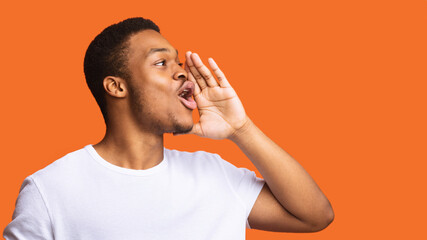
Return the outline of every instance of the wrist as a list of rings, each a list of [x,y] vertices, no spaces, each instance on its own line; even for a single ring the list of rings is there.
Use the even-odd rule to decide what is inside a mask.
[[[229,137],[230,140],[236,143],[240,142],[242,140],[247,138],[253,128],[255,128],[255,127],[254,123],[250,120],[248,116],[246,116],[245,121],[242,125],[242,126],[235,130]]]

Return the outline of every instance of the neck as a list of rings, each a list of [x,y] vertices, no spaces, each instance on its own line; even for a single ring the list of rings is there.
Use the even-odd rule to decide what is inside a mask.
[[[114,126],[108,126],[104,138],[98,143],[93,146],[99,155],[108,162],[121,167],[139,170],[143,170],[151,168],[159,164],[163,159],[163,134],[160,135],[142,131],[137,131],[133,128],[116,127]]]

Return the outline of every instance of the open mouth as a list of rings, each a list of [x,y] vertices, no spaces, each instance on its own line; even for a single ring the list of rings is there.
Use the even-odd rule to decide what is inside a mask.
[[[198,106],[192,97],[194,92],[194,84],[190,81],[186,81],[180,89],[178,93],[178,96],[181,101],[185,107],[192,110],[196,108]]]

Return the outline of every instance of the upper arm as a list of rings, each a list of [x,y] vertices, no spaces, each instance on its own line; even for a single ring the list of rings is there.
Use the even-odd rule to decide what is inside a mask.
[[[318,231],[311,225],[303,222],[293,215],[282,206],[274,196],[271,191],[266,182],[265,183],[252,209],[248,218],[249,225],[252,229],[256,229],[268,231],[279,232],[311,232]]]
[[[13,215],[12,220],[6,227],[3,233],[3,237],[8,240],[11,239],[53,239],[52,229],[49,215],[43,199],[35,183],[31,177],[27,177],[24,181],[17,199]]]

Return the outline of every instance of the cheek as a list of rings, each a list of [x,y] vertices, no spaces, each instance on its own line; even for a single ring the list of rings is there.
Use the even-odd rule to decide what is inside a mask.
[[[158,72],[156,71],[146,71],[146,74],[140,79],[144,79],[142,83],[142,87],[148,91],[159,94],[170,94],[173,92],[174,82],[175,82],[170,75],[170,74],[165,71]]]
[[[140,82],[139,87],[142,93],[145,102],[141,103],[152,108],[165,111],[171,108],[176,108],[176,103],[179,102],[177,91],[180,86],[180,82],[173,80],[171,76],[167,72],[162,72],[144,71],[145,74],[141,74],[138,78]]]
[[[143,95],[142,104],[146,106],[147,110],[154,113],[159,116],[160,115],[165,115],[169,112],[176,110],[179,100],[176,93],[176,90],[173,89],[170,83],[168,84],[163,84],[159,82],[145,87],[143,91]]]
[[[147,85],[144,89],[145,95],[146,95],[148,99],[146,100],[154,100],[158,102],[166,102],[171,100],[171,99],[176,97],[175,91],[172,88],[170,84],[165,84],[158,82],[153,84]]]

